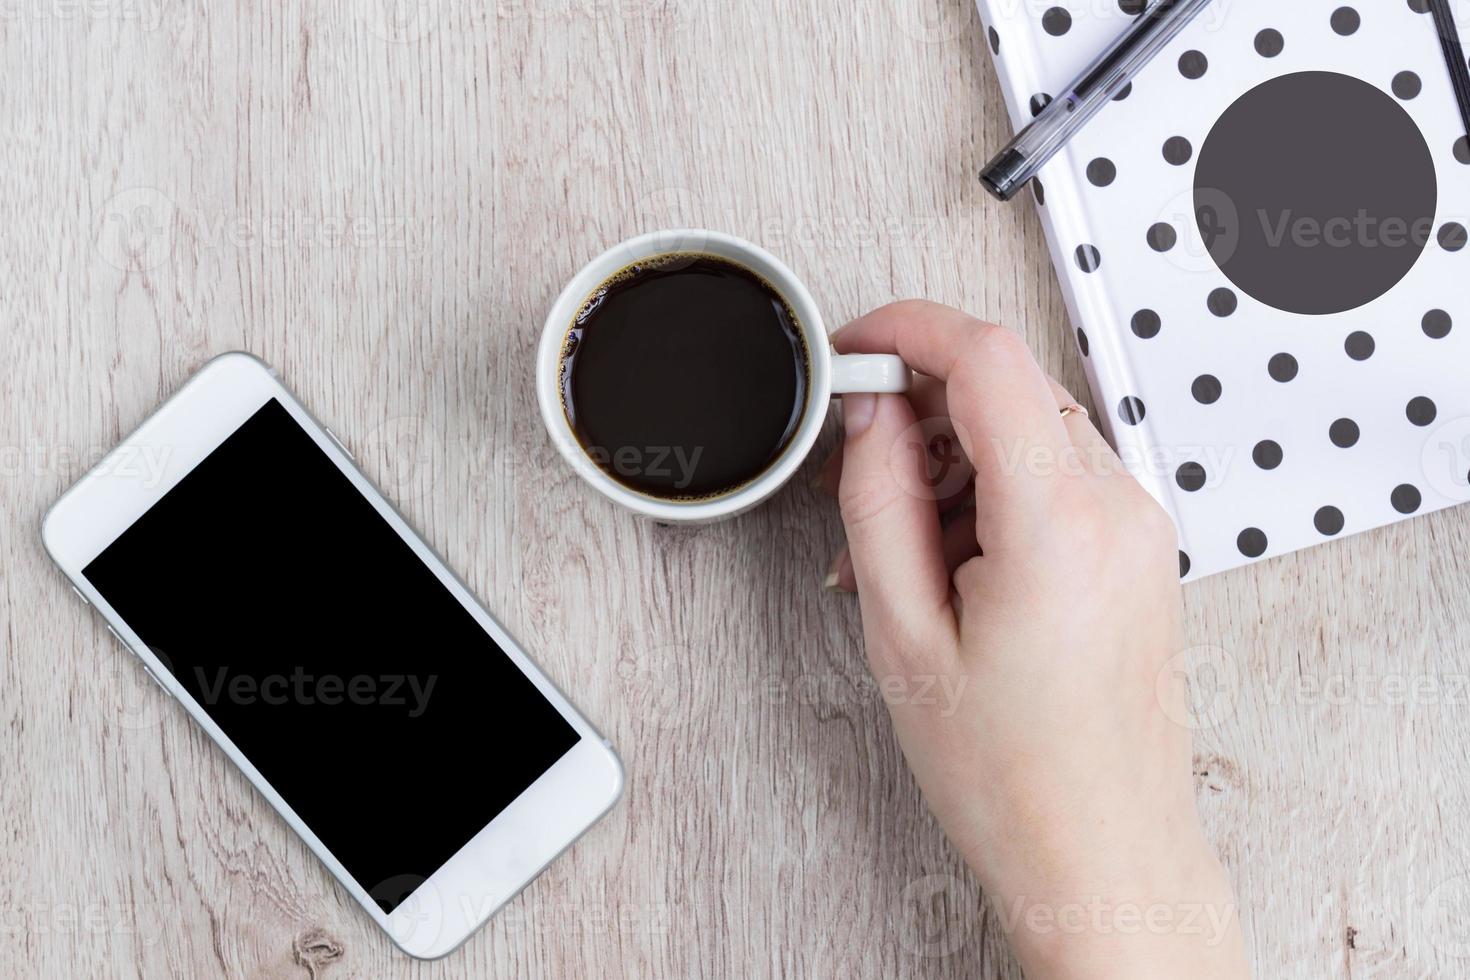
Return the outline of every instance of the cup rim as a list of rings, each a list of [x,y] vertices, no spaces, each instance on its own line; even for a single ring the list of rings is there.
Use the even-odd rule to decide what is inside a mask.
[[[699,523],[736,515],[768,499],[794,475],[814,447],[824,425],[831,396],[831,348],[824,319],[805,285],[782,261],[761,246],[722,232],[688,228],[648,232],[613,245],[579,269],[554,301],[545,320],[537,352],[536,391],[543,424],[561,456],[581,478],[607,498],[636,513],[667,523]],[[559,367],[564,340],[577,310],[596,287],[625,266],[654,256],[679,253],[709,254],[744,265],[767,280],[791,306],[804,332],[811,374],[804,417],[784,452],[763,474],[738,489],[715,498],[685,502],[660,499],[637,492],[613,479],[588,456],[571,428],[561,402]]]

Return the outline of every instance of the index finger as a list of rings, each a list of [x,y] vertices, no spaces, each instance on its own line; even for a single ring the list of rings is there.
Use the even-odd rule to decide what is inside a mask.
[[[924,301],[905,301],[880,308],[850,323],[832,338],[839,352],[897,353],[915,371],[946,381],[947,406],[963,447],[976,469],[977,503],[983,518],[987,495],[1008,498],[1033,490],[1062,472],[1063,454],[1073,449],[1048,380],[1019,335],[949,307]],[[1038,445],[1049,453],[1050,466],[1036,467],[1030,453]]]

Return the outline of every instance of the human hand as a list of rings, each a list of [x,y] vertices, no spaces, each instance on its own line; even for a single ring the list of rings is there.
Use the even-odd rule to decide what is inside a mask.
[[[889,706],[902,749],[932,810],[996,907],[1028,978],[1235,978],[1249,975],[1230,886],[1200,827],[1195,805],[1191,739],[1183,680],[1166,665],[1183,648],[1176,534],[1169,517],[1127,472],[1085,414],[1059,414],[1073,399],[1041,371],[1018,335],[933,303],[907,302],[879,309],[842,329],[833,340],[841,352],[895,352],[923,376],[909,395],[845,395],[846,443],[826,479],[835,481],[850,547],[834,563],[829,585],[858,593],[869,664],[878,679],[940,679],[959,695],[950,712],[896,698]],[[929,485],[918,421],[932,417],[948,418],[974,474],[973,483],[940,500],[915,489]]]

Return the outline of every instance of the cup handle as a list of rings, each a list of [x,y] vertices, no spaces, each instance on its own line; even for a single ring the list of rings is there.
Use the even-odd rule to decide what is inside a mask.
[[[887,354],[838,354],[832,356],[832,395],[852,393],[901,393],[909,390],[912,383],[912,372],[898,356]]]

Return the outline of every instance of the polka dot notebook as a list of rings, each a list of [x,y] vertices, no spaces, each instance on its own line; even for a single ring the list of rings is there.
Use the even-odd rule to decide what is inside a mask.
[[[1126,462],[1174,516],[1181,531],[1180,573],[1191,579],[1470,500],[1470,195],[1470,150],[1427,1],[1216,0],[1072,141],[1032,184],[1104,426]],[[1015,127],[1021,127],[1122,32],[1142,0],[1072,0],[1056,4],[977,0]]]

